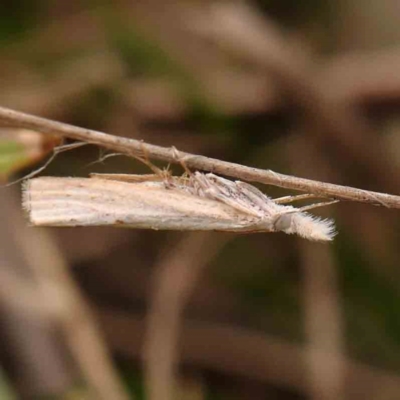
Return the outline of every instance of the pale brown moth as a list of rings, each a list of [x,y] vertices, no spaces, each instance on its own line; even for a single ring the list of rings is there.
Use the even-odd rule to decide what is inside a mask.
[[[33,226],[83,226],[106,225],[165,230],[210,230],[240,232],[283,232],[289,234],[296,234],[307,239],[317,241],[331,241],[335,235],[334,223],[330,220],[315,217],[305,211],[337,202],[329,201],[298,208],[286,204],[297,200],[315,197],[311,195],[289,196],[278,199],[272,199],[250,184],[239,181],[232,181],[209,173],[193,172],[180,177],[172,176],[168,173],[152,175],[96,174],[89,178],[58,178],[44,177],[27,180],[24,185],[23,196],[23,205]]]

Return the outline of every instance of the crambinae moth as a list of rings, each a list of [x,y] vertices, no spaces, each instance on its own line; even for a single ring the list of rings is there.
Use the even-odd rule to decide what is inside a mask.
[[[317,241],[331,241],[335,235],[334,221],[313,216],[306,211],[333,203],[337,201],[329,201],[299,208],[286,204],[293,201],[314,196],[310,195],[290,196],[278,199],[272,199],[250,184],[239,181],[233,181],[208,173],[194,172],[179,178],[168,174],[150,175],[93,174],[91,178],[66,178],[46,177],[34,178],[25,182],[23,192],[23,205],[33,226],[92,226],[105,225],[166,230],[208,230],[242,232],[283,232],[289,234],[296,234],[306,239]]]

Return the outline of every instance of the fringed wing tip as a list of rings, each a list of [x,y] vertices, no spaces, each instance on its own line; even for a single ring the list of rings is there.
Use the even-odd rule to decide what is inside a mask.
[[[320,227],[320,232],[317,236],[316,240],[323,241],[332,241],[337,234],[336,228],[333,220],[329,219],[323,219],[325,220],[320,220],[319,219],[318,224]]]
[[[319,241],[332,241],[337,234],[336,228],[333,220],[329,219],[321,219],[316,217],[312,217],[314,225],[314,228],[309,237],[310,240]]]

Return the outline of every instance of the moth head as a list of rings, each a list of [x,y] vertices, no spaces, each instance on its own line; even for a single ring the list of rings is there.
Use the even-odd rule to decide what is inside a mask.
[[[293,224],[293,216],[296,215],[292,212],[286,212],[281,214],[276,217],[273,223],[274,230],[284,232],[288,234],[295,233],[295,232]]]

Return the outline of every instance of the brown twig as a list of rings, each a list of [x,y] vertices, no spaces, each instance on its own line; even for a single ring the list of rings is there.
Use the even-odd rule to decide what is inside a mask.
[[[190,168],[214,172],[248,181],[252,181],[315,194],[320,196],[384,206],[390,208],[400,208],[400,196],[370,191],[339,185],[295,177],[278,173],[271,170],[263,170],[188,153],[180,152],[180,156]],[[42,118],[5,108],[0,107],[0,119],[3,123],[17,127],[23,127],[35,130],[46,134],[59,135],[102,146],[130,156],[142,155],[144,150],[149,157],[174,163],[179,162],[171,148],[167,148],[144,143],[138,140],[115,136],[97,131],[78,127]]]

